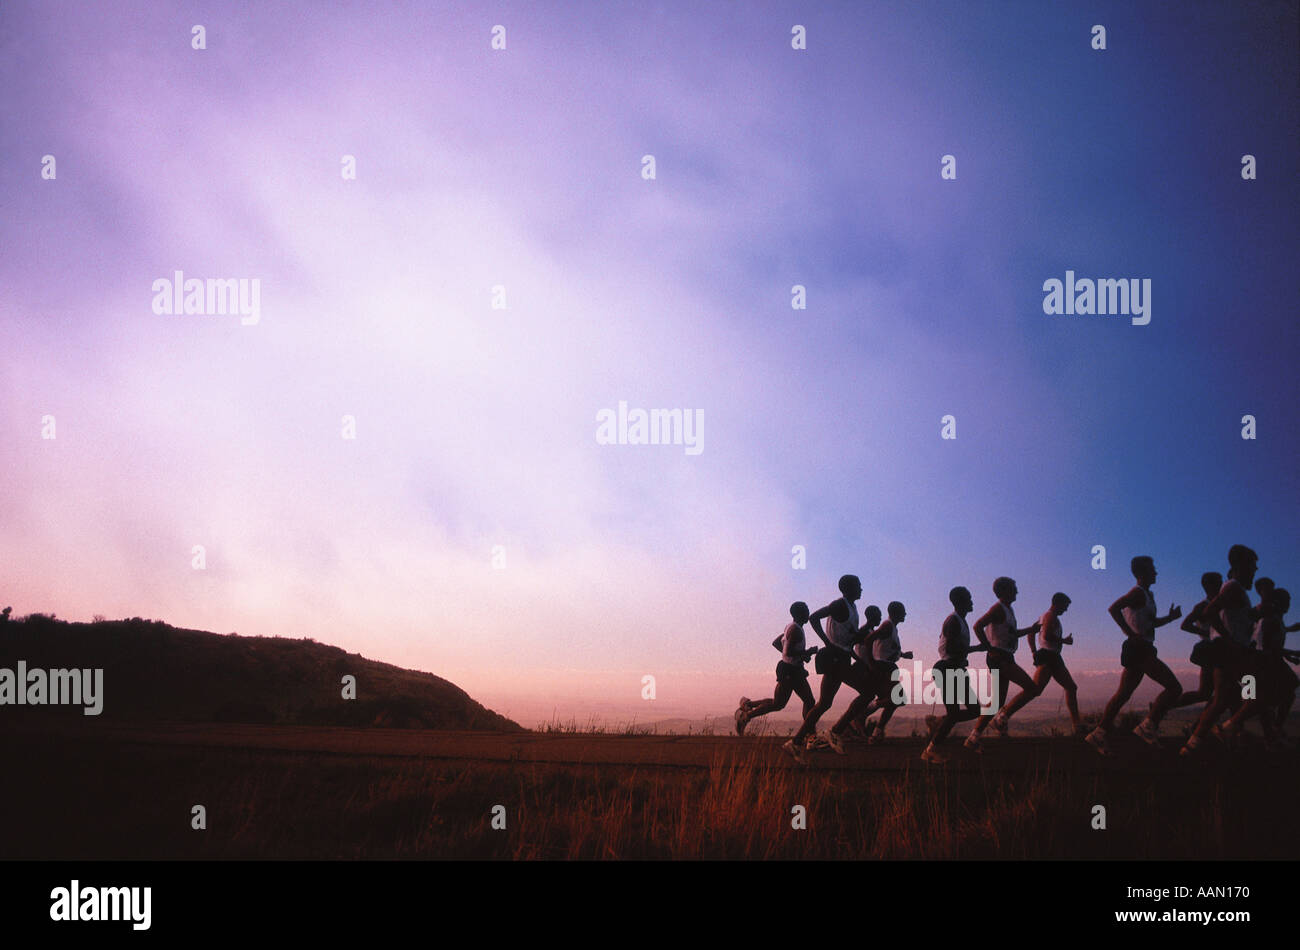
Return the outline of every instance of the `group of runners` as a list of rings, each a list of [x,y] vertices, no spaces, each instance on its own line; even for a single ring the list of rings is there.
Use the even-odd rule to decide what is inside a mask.
[[[1300,653],[1284,649],[1286,633],[1300,630],[1300,624],[1284,625],[1291,595],[1267,578],[1255,579],[1259,555],[1242,544],[1228,550],[1229,575],[1208,572],[1200,579],[1206,596],[1184,618],[1181,629],[1198,637],[1190,658],[1200,671],[1196,689],[1186,691],[1155,649],[1155,630],[1183,616],[1178,605],[1159,617],[1151,590],[1158,576],[1151,556],[1135,556],[1130,563],[1136,585],[1109,607],[1109,614],[1124,634],[1119,685],[1094,729],[1086,730],[1079,713],[1076,684],[1064,660],[1061,647],[1073,644],[1073,637],[1064,635],[1061,620],[1072,602],[1065,593],[1055,593],[1046,612],[1030,626],[1020,628],[1013,607],[1019,593],[1014,579],[999,576],[992,584],[995,601],[971,626],[966,619],[974,610],[971,592],[961,585],[948,592],[953,611],[942,624],[933,678],[946,711],[933,725],[921,758],[939,764],[949,758],[943,748],[956,724],[974,721],[964,747],[979,753],[986,729],[1005,736],[1011,716],[1041,694],[1053,678],[1062,686],[1075,735],[1108,757],[1118,715],[1146,676],[1162,688],[1133,734],[1156,746],[1162,720],[1170,710],[1199,703],[1206,704],[1180,754],[1193,756],[1211,733],[1225,744],[1234,745],[1248,720],[1258,717],[1269,747],[1288,745],[1282,731],[1300,682],[1290,665],[1300,662]],[[900,702],[898,660],[913,658],[901,649],[899,628],[908,615],[902,602],[890,602],[884,613],[872,604],[859,619],[857,604],[863,593],[859,577],[845,574],[839,581],[840,598],[813,612],[802,601],[790,605],[791,621],[772,645],[781,652],[773,698],[754,701],[742,696],[734,716],[738,735],[755,719],[785,708],[793,694],[803,702],[803,723],[782,749],[801,762],[807,749],[825,746],[843,755],[846,737],[879,743]],[[996,706],[980,707],[968,657],[982,652],[997,687]],[[857,694],[844,713],[824,735],[817,732],[817,725],[845,684]],[[1028,637],[1033,674],[1017,663],[1017,646]],[[814,698],[806,665],[811,658],[821,678],[819,694]],[[810,625],[822,644],[809,646],[804,627]],[[1248,592],[1254,587],[1261,600],[1252,605]],[[1017,695],[1009,699],[1011,685],[1019,687]]]

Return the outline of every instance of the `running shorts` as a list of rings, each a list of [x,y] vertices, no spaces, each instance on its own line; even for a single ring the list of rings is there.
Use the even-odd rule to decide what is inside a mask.
[[[1289,662],[1280,656],[1270,657],[1270,663],[1273,683],[1276,690],[1284,696],[1293,692],[1300,686],[1300,680]]]
[[[882,700],[891,700],[893,688],[895,684],[894,675],[898,668],[897,663],[872,662],[868,670],[869,677],[868,681]]]
[[[797,665],[788,663],[783,660],[776,665],[776,678],[778,683],[795,682],[801,679],[807,679],[809,675],[807,671],[804,667]]]
[[[817,673],[822,674],[833,673],[842,679],[853,663],[852,656],[836,648],[828,647],[819,650],[815,657],[815,668]]]
[[[1000,670],[1009,668],[1015,664],[1015,659],[1013,653],[996,648],[990,648],[987,652],[987,664],[989,669],[994,670]]]
[[[1036,667],[1047,667],[1052,674],[1060,675],[1065,672],[1065,666],[1061,653],[1053,650],[1039,649],[1033,652],[1033,662]]]
[[[1212,668],[1220,664],[1215,658],[1216,652],[1221,654],[1221,650],[1216,647],[1217,643],[1222,642],[1218,638],[1212,639],[1202,639],[1193,647],[1190,658],[1193,664],[1201,667]]]
[[[1148,661],[1157,658],[1157,650],[1153,643],[1144,639],[1129,636],[1124,643],[1121,650],[1121,665],[1126,669],[1135,669],[1139,668]]]

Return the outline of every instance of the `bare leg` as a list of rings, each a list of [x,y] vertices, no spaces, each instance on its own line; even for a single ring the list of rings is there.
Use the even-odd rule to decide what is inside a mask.
[[[1040,695],[1045,684],[1050,677],[1050,672],[1044,667],[1037,667],[1033,677],[1029,679],[1028,674],[1024,674],[1028,680],[1027,684],[1023,686],[1019,694],[1014,698],[1001,710],[1005,718],[1009,718],[1029,702]],[[1020,682],[1012,673],[1012,678],[1020,686]],[[1040,680],[1040,673],[1044,674]],[[1021,670],[1017,665],[1016,670]]]
[[[793,742],[796,746],[815,730],[818,721],[825,712],[830,709],[841,684],[839,673],[827,672],[822,677],[819,696],[816,702],[806,715],[803,722],[793,738]]]
[[[851,723],[860,719],[865,719],[868,714],[872,698],[872,693],[868,692],[859,694],[851,703],[846,711],[830,730],[838,734],[844,732]]]
[[[1201,666],[1197,689],[1183,692],[1171,708],[1180,708],[1190,705],[1210,701],[1213,696],[1213,670]]]
[[[1144,676],[1143,671],[1125,668],[1122,673],[1119,687],[1106,706],[1099,727],[1106,733],[1112,732],[1114,728],[1114,721],[1123,707],[1129,700]]]
[[[1164,687],[1151,706],[1150,721],[1157,726],[1182,693],[1182,688],[1175,675],[1161,660],[1152,657],[1143,664],[1142,673]]]
[[[1077,685],[1068,670],[1063,667],[1058,673],[1053,674],[1055,679],[1064,689],[1067,706],[1074,731],[1078,734],[1083,728],[1077,700]]]
[[[793,682],[793,689],[796,695],[798,695],[803,705],[803,714],[805,718],[815,705],[816,702],[807,678],[802,677]]]
[[[999,709],[1005,705],[1011,684],[1011,679],[1007,669],[997,670],[998,689],[999,693],[998,700]],[[994,714],[982,714],[978,718],[972,731],[972,735],[978,737],[984,730],[990,721],[994,718]]]
[[[1237,693],[1236,677],[1233,672],[1222,668],[1215,668],[1213,672],[1214,687],[1212,700],[1208,704],[1198,719],[1192,735],[1198,739],[1202,739],[1228,708],[1232,700],[1232,695]]]
[[[777,683],[773,698],[760,700],[750,705],[746,711],[747,718],[752,719],[785,708],[793,689],[792,685],[788,680]],[[807,689],[806,681],[802,681],[806,691]]]

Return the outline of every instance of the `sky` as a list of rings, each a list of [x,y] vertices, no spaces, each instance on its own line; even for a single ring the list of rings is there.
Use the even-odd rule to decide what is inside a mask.
[[[291,4],[4,3],[0,8],[0,429],[0,601],[70,619],[145,615],[193,629],[311,638],[451,679],[483,703],[520,721],[598,717],[639,721],[730,712],[739,695],[766,695],[790,602],[829,603],[844,572],[862,577],[865,603],[908,605],[901,643],[929,665],[953,585],[969,586],[982,613],[997,575],[1016,577],[1025,625],[1061,590],[1072,596],[1067,660],[1103,701],[1117,671],[1121,635],[1105,608],[1132,586],[1131,556],[1155,557],[1159,611],[1199,601],[1202,571],[1224,571],[1231,543],[1255,547],[1263,576],[1300,588],[1295,321],[1300,240],[1297,14],[1295,4],[693,3]],[[1043,282],[1076,277],[1151,280],[1149,325],[1121,315],[1047,315]],[[600,444],[597,418],[619,406],[683,410],[701,421],[699,446]],[[257,279],[258,315],[157,313],[155,280]],[[1190,637],[1171,624],[1156,636],[1162,654],[1190,686]],[[1257,178],[1242,179],[1242,155],[1255,156]]]

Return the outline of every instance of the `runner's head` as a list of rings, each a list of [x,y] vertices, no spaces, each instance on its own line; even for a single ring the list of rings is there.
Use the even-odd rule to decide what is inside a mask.
[[[1213,598],[1221,588],[1223,584],[1223,579],[1221,574],[1217,572],[1207,572],[1202,575],[1201,582],[1202,586],[1207,598]]]
[[[800,601],[792,604],[789,609],[791,618],[798,624],[804,624],[809,618],[809,608],[805,602]]]
[[[888,604],[887,609],[890,620],[896,624],[905,620],[906,616],[905,606],[900,602],[894,601]]]
[[[881,610],[878,606],[873,604],[868,606],[865,611],[865,616],[868,626],[873,627],[878,626],[882,618]]]
[[[962,614],[969,613],[973,608],[973,599],[969,590],[963,586],[956,586],[950,590],[949,595],[950,602],[958,613]]]
[[[1052,597],[1051,604],[1052,608],[1056,615],[1060,616],[1067,610],[1072,600],[1065,594],[1061,592],[1057,592]]]
[[[1259,594],[1262,599],[1267,599],[1269,591],[1275,589],[1275,583],[1271,578],[1261,577],[1254,581],[1254,588]]]
[[[1257,568],[1258,554],[1244,545],[1236,544],[1229,549],[1228,558],[1230,566],[1230,577],[1238,581],[1248,591],[1252,586]]]
[[[1155,582],[1157,574],[1153,560],[1150,556],[1143,555],[1132,558],[1130,567],[1134,577],[1139,583],[1149,586]]]
[[[843,596],[850,601],[856,601],[862,596],[862,587],[859,578],[854,575],[850,575],[846,574],[839,579],[838,588]]]
[[[1007,603],[1013,602],[1016,598],[1018,591],[1015,581],[1011,577],[1001,576],[994,580],[992,587],[994,593],[998,600]]]
[[[1280,618],[1286,614],[1290,607],[1290,594],[1285,588],[1272,588],[1264,600],[1264,606],[1266,610],[1270,611],[1276,616]]]

